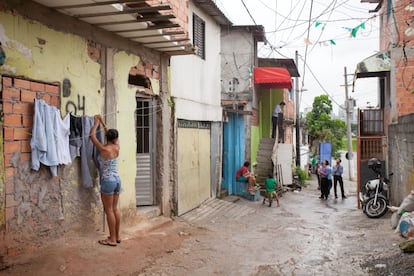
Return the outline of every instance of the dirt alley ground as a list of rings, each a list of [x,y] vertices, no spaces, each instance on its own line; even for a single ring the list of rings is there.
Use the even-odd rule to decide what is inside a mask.
[[[357,202],[355,182],[346,182],[347,199],[334,199],[332,193],[328,201],[320,200],[315,180],[308,182],[309,186],[300,192],[288,192],[283,195],[280,207],[263,205],[261,201],[251,201],[230,197],[226,200],[210,200],[199,208],[149,231],[141,230],[134,226],[123,228],[123,241],[116,248],[98,244],[97,240],[105,237],[102,232],[58,240],[40,249],[36,253],[7,260],[7,266],[0,270],[0,275],[140,275],[144,276],[161,275],[408,275],[414,275],[414,254],[403,254],[398,246],[403,239],[390,228],[390,213],[379,219],[369,219],[357,207]]]

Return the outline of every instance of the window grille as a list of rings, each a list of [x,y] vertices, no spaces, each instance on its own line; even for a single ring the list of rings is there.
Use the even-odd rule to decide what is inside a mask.
[[[193,15],[193,41],[194,45],[196,48],[196,55],[200,56],[203,59],[205,59],[205,22],[198,16],[194,14]]]

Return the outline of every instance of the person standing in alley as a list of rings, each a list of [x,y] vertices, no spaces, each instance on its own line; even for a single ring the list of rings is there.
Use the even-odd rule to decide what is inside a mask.
[[[118,158],[120,150],[120,147],[118,143],[118,131],[115,129],[107,129],[101,115],[94,115],[94,124],[90,132],[90,138],[93,143],[99,152],[98,159],[98,165],[100,181],[100,192],[109,230],[109,236],[107,239],[99,240],[98,242],[103,245],[112,246],[117,246],[117,243],[121,243],[120,236],[120,224],[121,216],[118,207],[119,195],[121,191],[121,182],[118,170]],[[101,123],[104,127],[106,138],[106,144],[102,144],[96,137],[97,128]]]
[[[342,199],[346,199],[347,197],[345,196],[344,189],[343,179],[342,177],[343,171],[343,167],[341,164],[341,159],[337,159],[336,162],[336,163],[333,167],[334,185],[334,190],[335,198],[338,198],[337,193],[337,183],[339,182],[340,187],[341,191]]]
[[[274,107],[272,117],[272,138],[276,138],[276,129],[278,130],[279,134],[279,141],[283,141],[283,108],[285,105],[285,103],[283,101]]]
[[[332,168],[330,165],[329,161],[326,160],[326,166],[328,170],[328,177],[327,175],[328,181],[328,187],[327,194],[329,198],[330,192],[330,191],[333,185]]]
[[[320,167],[318,172],[321,180],[321,194],[320,198],[323,199],[327,200],[328,199],[329,191],[329,182],[328,177],[329,173],[329,169],[327,165],[330,163],[326,160],[325,160],[322,162],[322,166]]]

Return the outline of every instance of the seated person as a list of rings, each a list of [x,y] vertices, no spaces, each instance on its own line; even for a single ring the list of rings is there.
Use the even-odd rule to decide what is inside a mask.
[[[248,190],[251,194],[255,194],[256,179],[254,174],[251,174],[249,170],[250,162],[246,161],[241,168],[237,171],[236,176],[236,180],[239,182],[247,182],[248,184]]]
[[[266,191],[266,193],[269,198],[272,197],[277,201],[277,206],[281,206],[279,204],[279,198],[277,194],[275,189],[277,184],[277,181],[274,179],[272,174],[269,174],[265,181]],[[265,202],[265,197],[263,200],[263,205]]]

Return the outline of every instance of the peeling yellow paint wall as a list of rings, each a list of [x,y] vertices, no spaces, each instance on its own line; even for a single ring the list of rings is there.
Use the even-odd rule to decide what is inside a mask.
[[[117,99],[118,108],[116,116],[116,127],[119,132],[119,139],[121,150],[119,158],[119,164],[120,174],[123,186],[123,190],[120,199],[121,207],[125,206],[135,206],[136,204],[135,190],[136,160],[136,147],[135,120],[136,98],[135,99],[136,88],[128,86],[128,75],[131,67],[137,65],[140,59],[137,56],[128,54],[124,52],[119,52],[114,55],[114,82]]]
[[[22,76],[36,80],[48,82],[57,82],[62,83],[66,77],[71,83],[70,96],[61,98],[61,111],[65,116],[67,103],[70,102],[74,104],[68,105],[70,111],[79,115],[92,115],[101,112],[104,100],[104,94],[101,87],[100,64],[92,60],[88,55],[88,46],[86,40],[74,35],[58,32],[36,22],[26,20],[20,17],[5,13],[0,11],[0,40],[6,53],[7,57],[5,64],[0,69],[0,73]],[[83,103],[83,96],[85,100]]]

